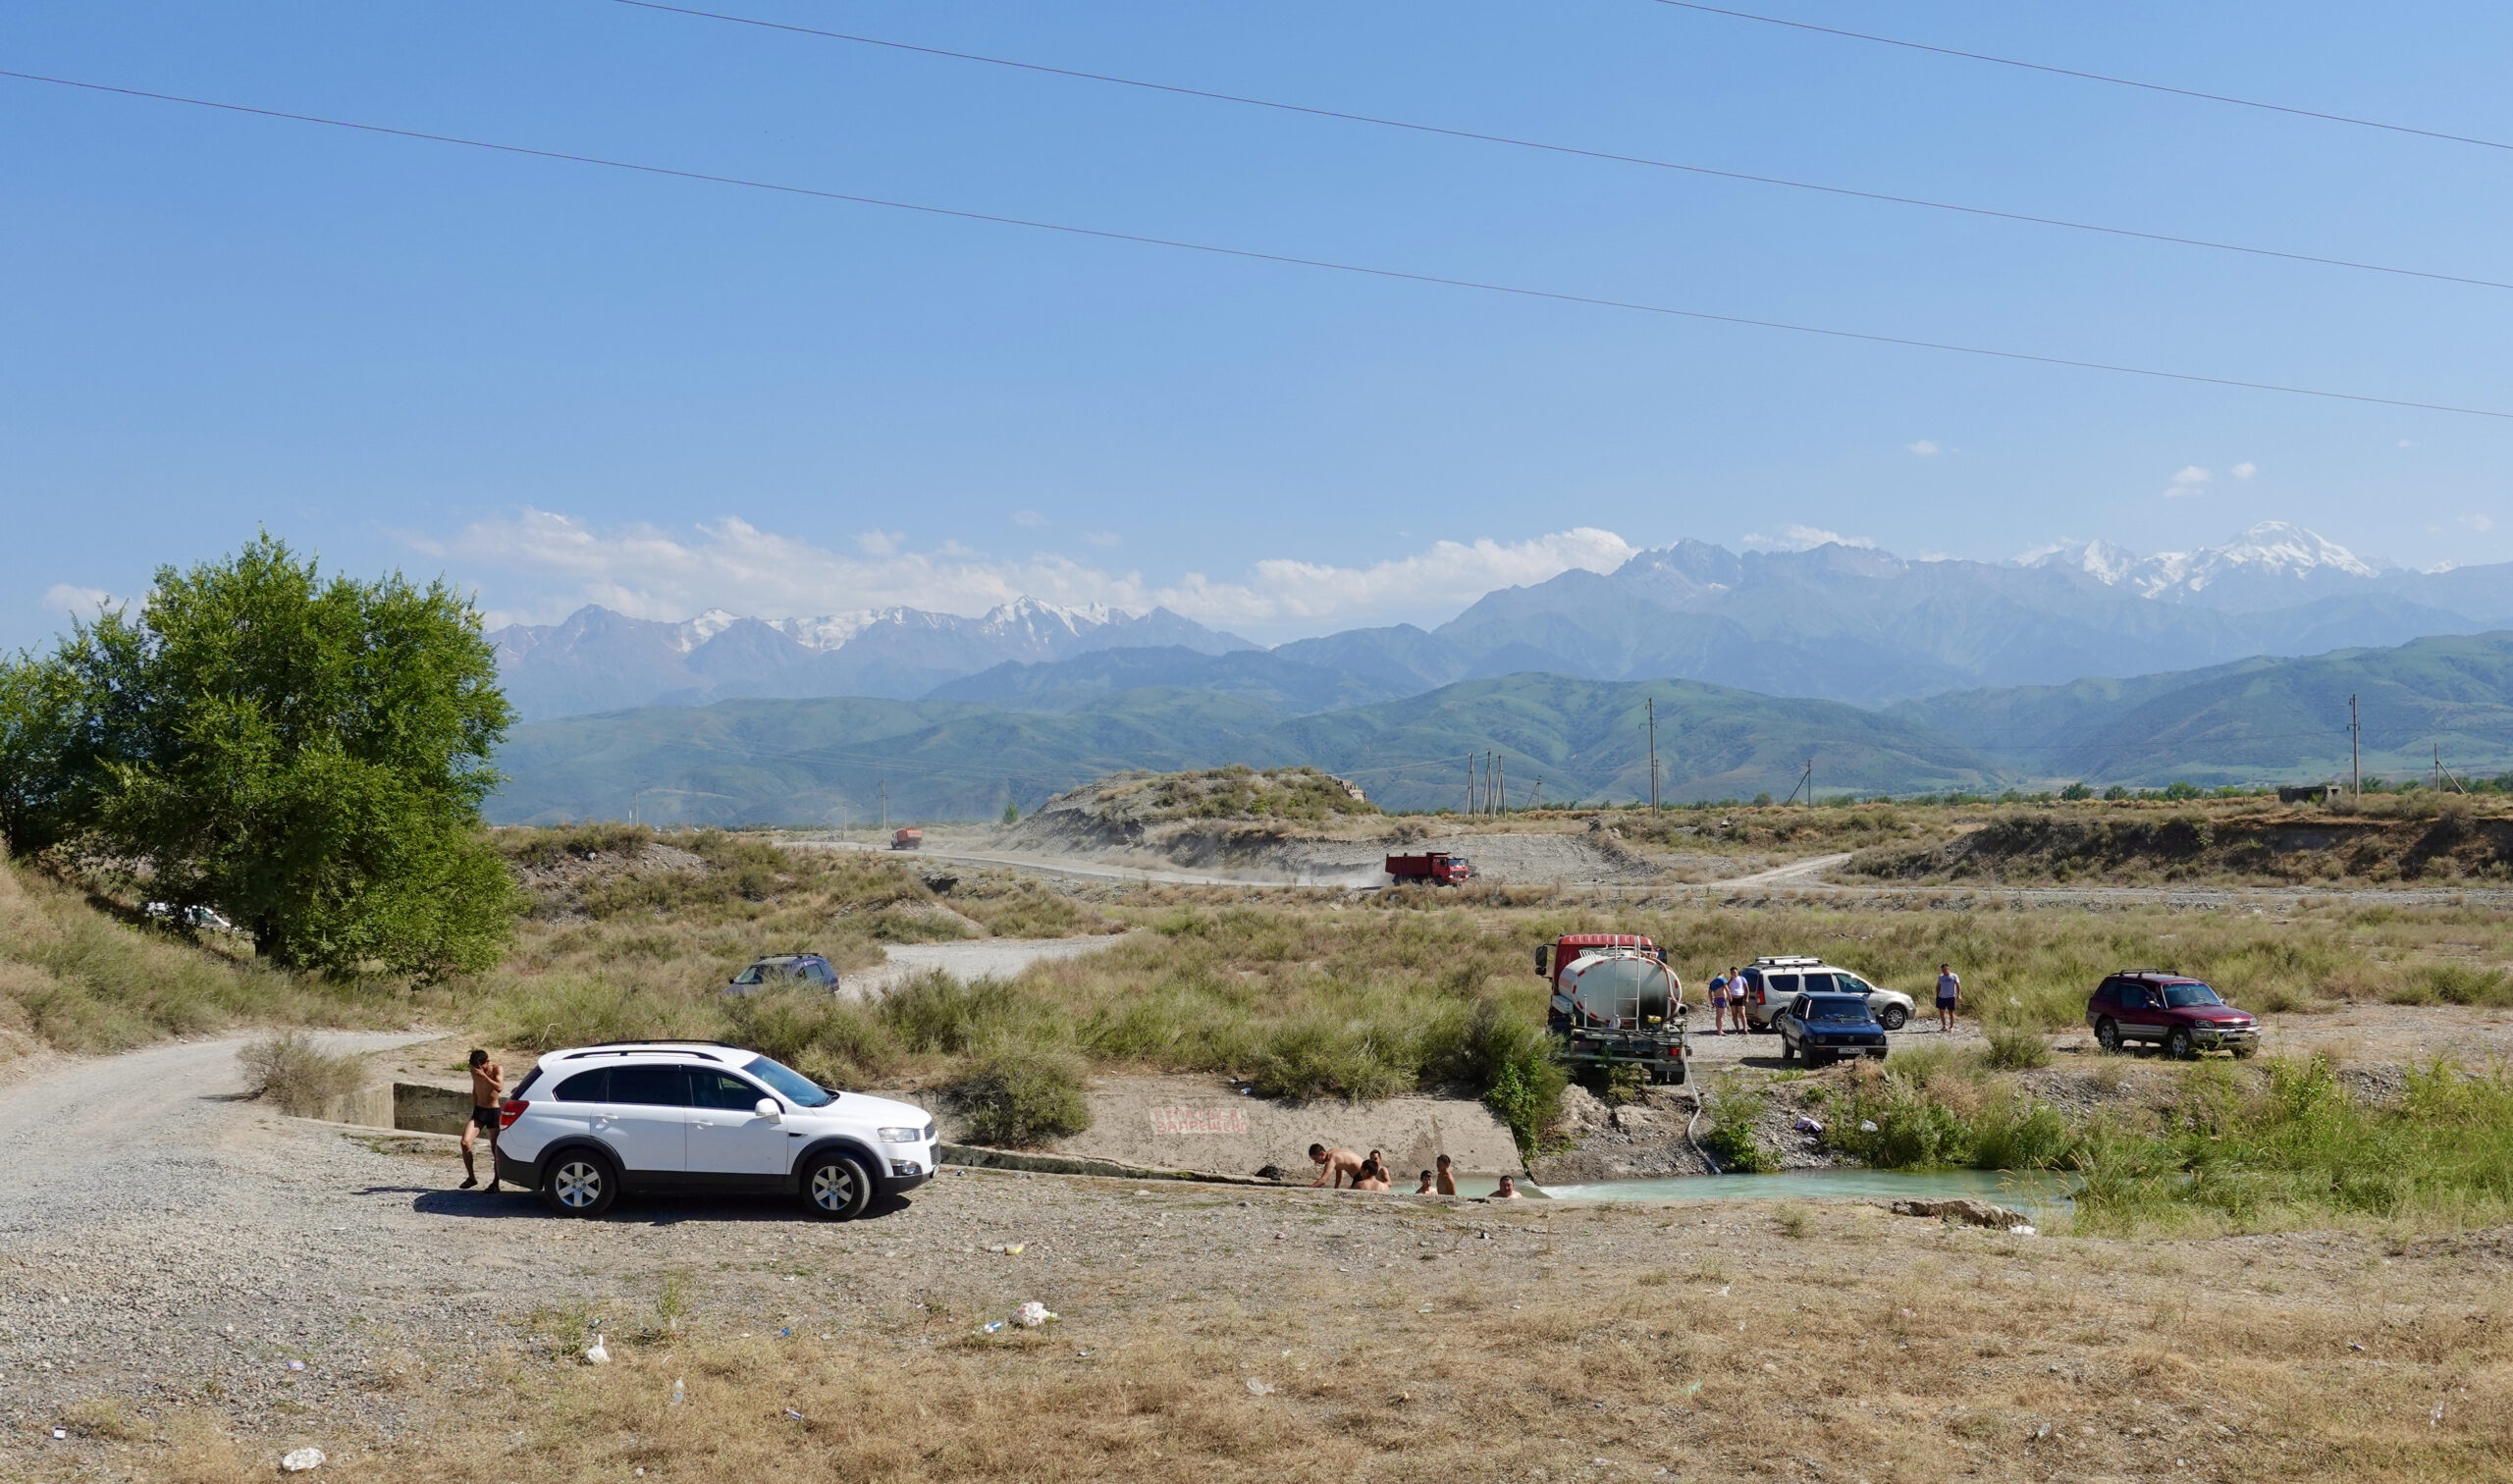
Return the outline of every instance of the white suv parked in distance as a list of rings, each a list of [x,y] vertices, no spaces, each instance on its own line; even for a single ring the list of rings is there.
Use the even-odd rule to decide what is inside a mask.
[[[1902,1030],[1915,1011],[1915,1001],[1906,994],[1875,986],[1858,975],[1810,956],[1761,957],[1738,973],[1746,982],[1745,1012],[1748,1024],[1756,1031],[1772,1031],[1774,1018],[1787,1009],[1799,993],[1853,993],[1865,996],[1870,1012],[1889,1033]]]
[[[762,1054],[717,1042],[627,1042],[556,1051],[541,1058],[502,1106],[496,1149],[497,1178],[538,1192],[553,1212],[589,1218],[604,1213],[623,1190],[780,1192],[798,1195],[812,1214],[839,1221],[861,1215],[874,1199],[921,1185],[936,1172],[936,1132],[930,1116],[914,1105],[862,1094],[831,1091]]]

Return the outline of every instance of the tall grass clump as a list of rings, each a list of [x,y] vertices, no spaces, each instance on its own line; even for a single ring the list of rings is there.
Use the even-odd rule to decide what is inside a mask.
[[[293,1117],[316,1117],[332,1099],[357,1089],[365,1081],[364,1063],[357,1056],[325,1054],[302,1032],[285,1031],[253,1041],[240,1050],[237,1057],[247,1073],[251,1095],[269,1100]]]
[[[1988,1066],[2003,1070],[2022,1070],[2049,1066],[2052,1052],[2047,1036],[2040,1032],[2018,1027],[1993,1027],[1988,1034],[1986,1051]]]
[[[1956,1167],[2001,1170],[2053,1168],[2067,1161],[2078,1139],[2059,1110],[2039,1103],[2012,1078],[1992,1075],[1989,1058],[1929,1047],[1935,1054],[1915,1053],[1849,1082],[1826,1137],[1831,1145],[1880,1168]]]
[[[17,866],[0,865],[0,1053],[13,1038],[76,1053],[125,1050],[170,1035],[199,1034],[239,1023],[375,1024],[400,1022],[405,1014],[396,998],[367,986],[277,970],[187,941],[178,929],[123,922],[72,887]]]
[[[2272,1062],[2255,1077],[2216,1064],[2186,1069],[2174,1118],[2160,1130],[2109,1130],[2087,1140],[2079,1157],[2079,1224],[2098,1230],[2208,1218],[2236,1230],[2352,1217],[2449,1226],[2501,1223],[2513,1214],[2513,1074],[2499,1068],[2476,1075],[2436,1063],[2411,1073],[2403,1095],[2392,1103],[2367,1104],[2348,1093],[2326,1057]]]
[[[1010,1147],[1030,1147],[1089,1129],[1092,1118],[1084,1091],[1087,1075],[1082,1060],[1068,1052],[1005,1047],[983,1057],[952,1086],[951,1092],[966,1117],[970,1138],[983,1144]]]

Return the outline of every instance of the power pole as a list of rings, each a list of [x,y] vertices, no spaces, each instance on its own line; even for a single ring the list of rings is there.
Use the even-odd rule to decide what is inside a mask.
[[[2441,770],[2439,763],[2439,742],[2434,742],[2433,747],[2433,772],[2432,785],[2434,791],[2439,794],[2441,783]]]
[[[1812,768],[1812,760],[1811,755],[1805,764],[1802,778],[1806,806],[1811,807],[1813,803],[1813,794],[1811,781]]]
[[[2357,695],[2350,695],[2351,771],[2351,794],[2361,800],[2361,728]]]
[[[1496,787],[1496,814],[1507,814],[1506,769],[1505,761],[1496,752],[1494,761]]]
[[[1659,768],[1655,739],[1654,696],[1647,700],[1647,728],[1648,732],[1650,808],[1654,814],[1660,810]]]
[[[1474,811],[1474,793],[1475,766],[1473,754],[1470,753],[1466,758],[1467,779],[1466,813],[1471,815]]]

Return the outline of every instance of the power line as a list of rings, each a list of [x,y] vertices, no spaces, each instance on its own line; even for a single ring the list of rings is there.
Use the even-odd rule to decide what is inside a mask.
[[[1934,341],[1724,313],[1239,247],[921,203],[247,105],[2,69],[0,78],[129,97],[532,158],[1056,234],[1517,297],[1853,342],[2192,384],[2513,421],[2512,412]]]
[[[612,0],[615,4],[653,12],[1221,103],[1623,165],[1628,165],[1855,199],[2202,249],[2497,290],[2513,290],[2511,282],[2158,232],[1785,178],[1188,86],[921,44],[645,0]]]
[[[2513,150],[2513,143],[2358,117],[1999,56],[1721,7],[1692,0],[1654,0],[1659,4],[1679,9],[1989,64],[2269,112],[2499,150]]]

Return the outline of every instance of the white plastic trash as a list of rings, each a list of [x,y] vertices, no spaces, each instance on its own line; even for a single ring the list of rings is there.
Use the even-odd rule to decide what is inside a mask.
[[[282,1471],[293,1473],[309,1471],[319,1467],[326,1461],[326,1455],[318,1448],[304,1447],[288,1453],[281,1459]]]
[[[1024,1327],[1037,1328],[1059,1317],[1040,1302],[1034,1300],[1023,1303],[1014,1315]]]
[[[607,1364],[612,1358],[607,1349],[604,1335],[598,1333],[594,1342],[583,1352],[583,1358],[588,1362],[594,1364]]]

